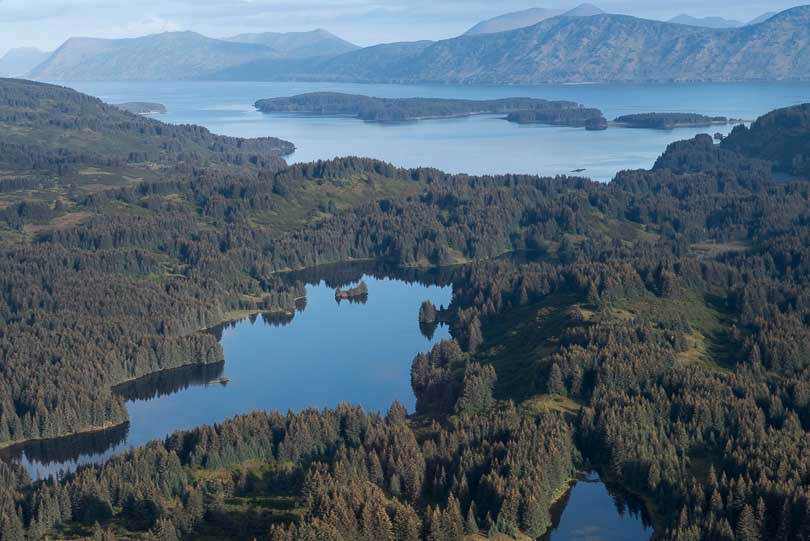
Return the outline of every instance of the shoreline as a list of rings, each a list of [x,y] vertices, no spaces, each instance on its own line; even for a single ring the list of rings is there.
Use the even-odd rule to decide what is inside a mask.
[[[110,423],[100,426],[96,426],[80,429],[80,430],[69,434],[44,438],[35,438],[23,440],[16,440],[8,442],[0,442],[0,455],[16,447],[24,447],[39,442],[45,442],[55,440],[60,440],[83,435],[88,435],[100,433],[113,429],[122,427],[129,424],[130,420],[128,419],[119,423]]]
[[[21,447],[37,442],[62,439],[83,435],[99,433],[128,424],[131,420],[128,418],[119,423],[111,423],[101,426],[88,427],[70,433],[44,438],[37,438],[0,442],[0,452],[16,447]],[[255,315],[266,314],[295,314],[295,308],[234,311],[224,313],[221,320],[212,325],[198,329],[189,334],[211,332],[218,327],[233,322],[240,321]],[[110,389],[115,393],[118,388],[145,378],[170,371],[197,366],[209,365],[227,361],[224,359],[210,362],[192,362],[169,368],[165,368],[126,379],[111,385]],[[317,265],[295,269],[287,269],[275,271],[271,274],[287,274],[309,270],[324,266],[346,264],[361,262],[372,263],[392,263],[373,258],[358,258],[352,259],[321,263]],[[434,266],[410,265],[395,264],[397,268],[408,269],[429,269],[451,268],[472,263],[476,261],[494,260],[516,251],[512,250],[502,252],[493,257],[461,261],[438,267]],[[306,295],[295,297],[294,301],[306,299]]]

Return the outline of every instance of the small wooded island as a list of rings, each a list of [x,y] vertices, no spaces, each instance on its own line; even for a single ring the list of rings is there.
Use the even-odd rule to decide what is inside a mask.
[[[681,127],[695,127],[708,126],[718,124],[727,124],[736,120],[721,116],[717,116],[713,117],[694,113],[642,113],[619,116],[614,121],[615,125],[631,128],[656,129],[671,129]]]
[[[382,98],[331,92],[318,92],[293,96],[258,100],[255,105],[261,111],[267,113],[290,112],[323,115],[350,115],[366,121],[379,122],[394,122],[461,117],[485,114],[506,114],[509,121],[519,123],[537,123],[581,127],[585,127],[589,120],[604,119],[601,111],[584,107],[580,104],[571,101],[530,98],[510,98],[491,100],[478,100],[427,98]]]
[[[357,287],[351,288],[344,290],[338,288],[335,292],[335,298],[339,303],[341,300],[358,301],[368,298],[368,289],[367,284],[362,280]]]
[[[600,110],[592,108],[580,107],[576,108],[521,111],[510,113],[507,117],[508,121],[520,124],[544,124],[558,126],[579,127],[583,127],[590,131],[598,131],[607,129],[607,122]]]
[[[163,104],[147,102],[125,102],[127,103],[116,104],[113,106],[121,110],[135,114],[142,115],[146,115],[167,114],[167,109]]]

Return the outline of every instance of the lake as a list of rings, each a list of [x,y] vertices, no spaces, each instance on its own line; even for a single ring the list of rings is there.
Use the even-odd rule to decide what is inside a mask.
[[[388,270],[383,266],[362,264],[319,268],[289,275],[290,279],[308,284],[306,300],[293,315],[260,315],[212,329],[220,338],[226,362],[204,366],[193,366],[154,374],[116,389],[126,398],[130,424],[105,432],[37,442],[11,449],[12,458],[25,464],[33,478],[43,478],[85,463],[100,462],[114,454],[183,429],[213,423],[256,410],[294,410],[334,407],[342,402],[362,405],[366,410],[385,412],[396,399],[413,412],[415,398],[409,381],[412,358],[450,335],[445,326],[428,329],[419,326],[418,313],[422,301],[430,300],[437,306],[449,306],[452,294],[447,271]],[[364,302],[335,301],[335,288],[356,284],[363,279],[370,291]],[[228,383],[217,383],[225,377]]]
[[[242,82],[83,82],[65,84],[111,103],[148,100],[166,105],[169,113],[156,117],[167,122],[200,124],[219,134],[245,137],[276,136],[293,142],[298,148],[288,161],[301,162],[352,155],[381,159],[405,167],[430,166],[454,173],[486,174],[523,173],[546,175],[569,174],[576,169],[586,169],[580,174],[599,180],[609,180],[621,169],[650,168],[669,143],[706,132],[729,133],[731,126],[666,130],[639,130],[615,127],[601,132],[588,132],[583,129],[509,123],[494,115],[390,124],[370,123],[351,118],[259,113],[254,107],[255,100],[318,91],[333,91],[383,97],[426,97],[490,99],[518,96],[570,100],[601,109],[609,120],[624,114],[644,112],[692,112],[732,118],[753,119],[773,109],[810,101],[810,83],[640,84],[551,85],[530,87],[382,85],[378,84]]]

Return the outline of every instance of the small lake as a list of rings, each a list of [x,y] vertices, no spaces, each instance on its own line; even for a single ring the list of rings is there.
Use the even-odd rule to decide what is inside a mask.
[[[653,531],[650,519],[641,501],[617,487],[604,483],[597,474],[592,472],[584,475],[552,509],[552,529],[538,541],[647,541],[651,536]]]
[[[396,399],[412,411],[416,402],[410,383],[410,367],[414,356],[450,335],[447,327],[426,328],[418,323],[419,305],[425,300],[448,307],[452,296],[446,271],[386,270],[365,270],[366,264],[322,268],[289,275],[290,279],[306,283],[307,297],[294,314],[258,315],[211,330],[219,335],[226,362],[202,366],[191,366],[148,376],[117,389],[127,400],[130,424],[108,431],[34,443],[12,449],[12,458],[25,464],[33,478],[42,478],[86,463],[99,462],[122,451],[180,430],[223,421],[236,415],[258,410],[296,411],[306,408],[332,408],[342,402],[361,405],[368,411],[385,412]],[[367,299],[336,302],[335,289],[357,284],[361,279],[369,286]]]
[[[575,128],[514,124],[492,115],[391,124],[369,123],[354,118],[258,113],[253,104],[259,99],[319,91],[333,91],[383,97],[424,97],[486,99],[525,97],[572,100],[602,110],[609,120],[624,114],[647,112],[690,112],[750,120],[779,107],[810,101],[810,83],[646,84],[613,84],[521,86],[438,86],[324,83],[245,82],[84,82],[62,83],[111,103],[145,100],[165,104],[169,113],[155,117],[166,122],[201,124],[216,133],[244,137],[273,136],[292,141],[298,149],[288,160],[296,163],[351,155],[375,158],[406,167],[435,167],[451,173],[487,174],[520,173],[547,175],[569,174],[576,169],[586,169],[579,174],[606,182],[622,169],[650,168],[669,143],[707,132],[729,133],[731,126],[653,130],[613,128],[597,133]]]

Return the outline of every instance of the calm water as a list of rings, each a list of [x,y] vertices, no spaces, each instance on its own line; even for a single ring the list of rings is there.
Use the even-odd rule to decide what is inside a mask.
[[[350,155],[373,157],[406,167],[433,166],[450,172],[475,174],[526,173],[547,175],[566,174],[583,167],[583,175],[607,181],[620,169],[651,167],[668,143],[708,131],[728,133],[730,125],[661,131],[612,128],[603,132],[587,132],[582,129],[542,126],[521,126],[490,116],[390,124],[369,123],[346,117],[313,117],[285,114],[266,115],[254,110],[255,100],[315,91],[336,91],[384,97],[433,97],[487,99],[518,96],[572,100],[601,109],[610,120],[622,114],[642,112],[692,112],[750,120],[777,107],[810,101],[810,83],[611,85],[554,85],[531,87],[372,85],[329,83],[210,82],[82,83],[67,85],[112,103],[131,101],[156,101],[168,106],[168,114],[157,117],[167,122],[202,124],[217,133],[244,137],[275,136],[294,142],[298,149],[289,161],[308,161]]]
[[[544,536],[540,541],[644,541],[650,538],[653,532],[650,521],[641,502],[618,488],[604,484],[596,473],[592,473],[576,483],[567,495],[552,510],[553,530]]]
[[[24,462],[33,477],[43,477],[80,464],[100,461],[127,448],[165,437],[174,431],[222,421],[239,414],[257,410],[298,410],[309,407],[333,407],[342,402],[362,405],[368,411],[386,411],[395,399],[412,411],[415,400],[410,384],[410,368],[413,357],[449,335],[448,328],[423,329],[418,322],[418,309],[423,300],[431,300],[437,306],[450,304],[452,291],[442,277],[433,273],[419,273],[399,279],[378,273],[370,276],[354,270],[339,269],[342,274],[321,276],[315,271],[295,276],[308,283],[306,304],[293,317],[273,316],[249,318],[217,329],[225,355],[225,363],[184,368],[153,375],[118,390],[128,399],[129,426],[102,433],[41,442],[13,450],[16,459]],[[365,303],[335,301],[334,288],[356,283],[362,278],[367,284],[370,293]],[[228,384],[210,383],[222,377],[229,378]]]

